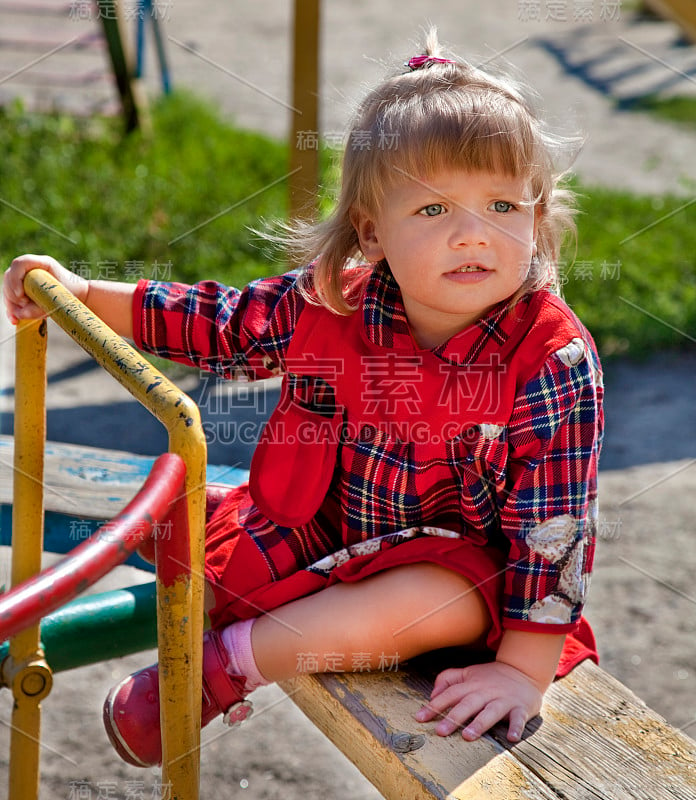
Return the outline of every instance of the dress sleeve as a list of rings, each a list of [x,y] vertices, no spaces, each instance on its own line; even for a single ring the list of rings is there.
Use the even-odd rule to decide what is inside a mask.
[[[226,378],[245,378],[251,380],[267,377],[283,370],[285,354],[304,300],[297,286],[299,272],[291,272],[281,276],[257,280],[240,290],[211,281],[189,285],[142,280],[138,283],[133,301],[134,340],[138,347],[155,355],[210,371]]]
[[[550,356],[536,376],[526,382],[518,394],[509,428],[509,460],[504,495],[499,502],[502,529],[510,544],[505,580],[503,622],[504,628],[551,633],[567,633],[575,629],[580,620],[593,561],[597,518],[597,463],[603,432],[601,367],[593,347],[580,337]]]

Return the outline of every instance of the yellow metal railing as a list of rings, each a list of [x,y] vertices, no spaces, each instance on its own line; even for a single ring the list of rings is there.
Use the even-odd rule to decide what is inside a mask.
[[[45,407],[47,323],[45,319],[21,323],[16,338],[15,412],[14,489],[12,520],[13,552],[11,578],[12,586],[18,585],[40,571],[43,540],[43,463],[46,423]],[[39,751],[40,703],[51,690],[52,676],[40,648],[39,625],[34,625],[11,638],[9,645],[9,661],[4,670],[14,697],[10,749],[9,800],[38,797],[39,780]]]
[[[25,278],[25,291],[58,324],[165,426],[169,435],[169,450],[180,455],[186,466],[186,486],[190,540],[191,579],[166,587],[157,582],[158,604],[157,613],[162,719],[162,785],[167,787],[171,800],[197,800],[199,793],[199,761],[203,619],[203,566],[204,544],[206,444],[197,405],[44,270],[32,270]],[[43,455],[45,439],[46,320],[19,323],[16,348],[15,483],[13,506],[13,586],[37,573],[40,568],[43,533]],[[9,800],[34,800],[38,795],[39,773],[40,702],[51,690],[51,673],[42,655],[38,624],[11,638],[8,673],[15,699],[12,724]]]

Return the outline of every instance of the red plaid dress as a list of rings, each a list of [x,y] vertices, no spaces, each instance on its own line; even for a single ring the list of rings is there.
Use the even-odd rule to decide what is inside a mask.
[[[359,310],[343,317],[308,302],[298,290],[299,272],[254,282],[240,292],[209,281],[192,286],[141,281],[134,299],[135,342],[145,350],[232,377],[258,378],[283,373],[282,395],[252,459],[250,485],[232,491],[211,521],[207,534],[206,574],[217,599],[210,620],[217,626],[264,612],[340,580],[355,580],[399,564],[430,561],[458,571],[475,582],[495,620],[487,642],[494,650],[505,628],[542,632],[590,634],[581,614],[593,558],[596,520],[596,468],[602,433],[601,370],[592,338],[561,300],[546,291],[529,295],[513,307],[505,303],[434,351],[421,351],[412,339],[397,285],[390,275],[366,269],[355,273]],[[562,673],[578,658],[571,635]]]

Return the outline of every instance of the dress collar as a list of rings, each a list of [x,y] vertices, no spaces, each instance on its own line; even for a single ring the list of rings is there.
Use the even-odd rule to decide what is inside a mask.
[[[376,267],[368,277],[362,297],[362,309],[365,331],[368,339],[377,346],[409,353],[421,352],[412,336],[398,285],[389,271]],[[504,347],[512,333],[526,316],[532,295],[528,293],[514,305],[510,300],[503,301],[497,305],[485,316],[430,352],[444,361],[459,365],[474,363],[487,350],[498,351]]]

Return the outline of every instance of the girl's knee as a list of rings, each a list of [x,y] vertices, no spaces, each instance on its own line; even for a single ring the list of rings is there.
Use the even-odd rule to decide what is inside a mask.
[[[411,566],[400,577],[409,585],[414,597],[414,607],[411,619],[400,633],[406,634],[410,631],[412,637],[428,643],[427,649],[473,644],[479,642],[491,628],[492,618],[486,599],[473,580],[451,569],[434,563],[424,563]]]

